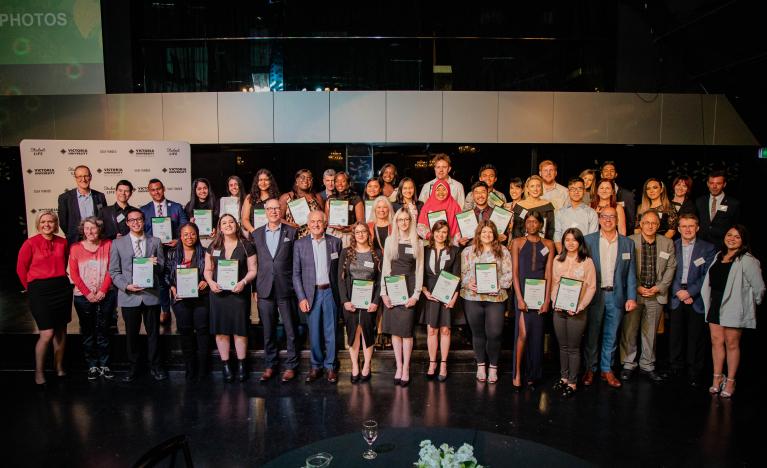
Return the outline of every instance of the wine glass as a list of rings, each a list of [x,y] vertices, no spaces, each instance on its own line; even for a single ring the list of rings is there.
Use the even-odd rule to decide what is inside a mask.
[[[377,458],[377,453],[372,450],[372,445],[378,436],[378,423],[374,420],[367,420],[363,422],[362,433],[363,437],[368,444],[368,448],[363,454],[363,458],[367,460],[371,460]]]

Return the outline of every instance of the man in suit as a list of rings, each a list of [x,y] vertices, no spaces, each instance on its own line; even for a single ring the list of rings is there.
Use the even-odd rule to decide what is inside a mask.
[[[635,361],[637,353],[637,334],[641,332],[641,354],[639,360],[640,372],[653,382],[661,382],[666,378],[655,370],[655,361],[656,339],[658,326],[663,317],[663,306],[668,303],[668,292],[672,282],[677,262],[673,241],[665,236],[656,234],[660,224],[660,218],[655,210],[649,209],[642,214],[640,222],[640,232],[628,237],[634,242],[637,262],[636,270],[638,299],[636,310],[627,313],[623,321],[620,348],[620,358],[623,365],[620,376],[621,380],[626,381],[631,378],[637,365]]]
[[[710,194],[699,197],[695,203],[700,229],[698,233],[698,237],[713,244],[717,248],[721,247],[726,231],[740,220],[740,202],[734,198],[726,196],[724,190],[727,184],[725,171],[715,171],[708,175],[707,185]]]
[[[308,227],[311,235],[294,242],[292,277],[293,285],[297,297],[300,313],[308,314],[309,334],[311,345],[311,370],[306,378],[306,383],[311,383],[320,377],[324,368],[327,372],[327,381],[334,384],[338,379],[335,371],[336,347],[336,327],[338,311],[338,292],[337,279],[339,254],[342,248],[341,239],[325,234],[327,219],[325,213],[315,209],[309,214]],[[321,338],[324,337],[325,353],[323,357]]]
[[[282,382],[293,381],[298,363],[298,356],[296,350],[296,337],[295,295],[292,282],[293,252],[293,244],[296,239],[297,229],[280,222],[280,207],[277,199],[273,198],[266,201],[265,206],[267,224],[255,230],[252,235],[257,257],[256,295],[261,323],[263,325],[265,369],[259,381],[266,382],[272,378],[278,363],[278,350],[276,342],[277,316],[278,311],[285,331],[287,352],[285,368],[281,378]]]
[[[126,180],[121,180],[117,182],[115,189],[115,195],[116,201],[114,205],[105,206],[102,212],[102,218],[104,222],[104,237],[114,240],[118,237],[126,235],[130,230],[126,222],[126,215],[129,210],[134,208],[128,202],[134,190],[134,188],[130,181]]]
[[[69,244],[80,241],[79,228],[80,221],[90,216],[101,217],[101,211],[106,205],[106,200],[104,194],[90,188],[92,176],[89,167],[79,164],[74,171],[74,176],[76,183],[76,188],[65,192],[58,197],[58,211],[59,223]]]
[[[636,207],[634,194],[632,190],[621,187],[615,182],[618,176],[617,168],[613,161],[605,161],[601,167],[600,178],[613,181],[614,190],[616,194],[616,199],[617,203],[623,206],[626,217],[626,226],[633,226],[636,220]],[[597,183],[600,181],[595,181],[593,182]]]
[[[133,208],[126,214],[126,221],[130,229],[130,233],[115,240],[112,245],[110,256],[109,272],[114,285],[118,288],[118,304],[121,308],[126,328],[128,357],[130,361],[130,369],[123,381],[130,382],[135,380],[138,374],[138,359],[140,354],[138,344],[140,328],[143,319],[148,341],[148,356],[150,364],[151,375],[158,381],[167,378],[167,374],[161,364],[159,348],[159,286],[165,258],[160,240],[145,233],[144,228],[144,215],[139,209]],[[133,282],[133,259],[142,257],[150,259],[153,264],[153,287],[141,287]]]
[[[699,228],[697,215],[689,213],[680,215],[677,228],[682,238],[675,240],[675,251],[677,259],[677,266],[671,289],[670,342],[670,361],[672,373],[679,378],[684,372],[686,363],[688,383],[695,388],[699,387],[704,363],[707,331],[705,321],[703,301],[700,292],[706,273],[714,258],[717,250],[713,244],[697,238]]]
[[[148,186],[148,192],[153,200],[141,207],[145,219],[143,228],[149,238],[153,236],[152,217],[169,217],[171,221],[172,235],[172,239],[162,245],[167,249],[174,248],[178,242],[180,226],[188,222],[188,218],[186,213],[181,204],[169,200],[165,198],[165,189],[163,183],[157,179],[150,179]],[[165,323],[169,320],[170,304],[169,287],[163,281],[160,286],[160,299],[161,309],[160,322]]]
[[[636,266],[634,241],[617,233],[617,213],[614,207],[605,207],[599,215],[600,231],[585,236],[584,241],[590,252],[596,268],[598,289],[589,309],[584,361],[587,369],[582,383],[587,386],[591,385],[597,368],[599,354],[601,354],[599,365],[602,379],[612,387],[619,389],[622,385],[612,372],[612,363],[617,341],[617,334],[624,311],[629,312],[636,308]],[[601,336],[601,350],[598,349]]]

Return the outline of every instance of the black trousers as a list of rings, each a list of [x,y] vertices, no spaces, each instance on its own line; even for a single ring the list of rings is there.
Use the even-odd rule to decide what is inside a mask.
[[[74,306],[79,318],[82,340],[86,363],[88,367],[108,367],[110,355],[109,327],[115,310],[117,296],[114,290],[110,290],[101,302],[91,303],[83,296],[74,296]]]
[[[670,362],[672,369],[683,370],[686,366],[689,377],[699,377],[702,372],[704,365],[706,346],[707,329],[703,314],[696,313],[691,305],[682,303],[679,308],[671,310],[670,319]]]
[[[143,320],[147,335],[148,347],[148,359],[152,368],[158,368],[161,364],[159,349],[159,322],[160,306],[142,304],[137,307],[122,307],[122,312],[125,323],[127,339],[127,352],[129,360],[132,369],[137,369],[140,355],[139,337],[142,320]]]
[[[503,331],[505,303],[501,302],[473,301],[468,300],[464,302],[464,311],[472,333],[472,343],[477,363],[488,363],[493,366],[497,366],[500,356],[502,335]]]
[[[171,306],[176,317],[177,328],[180,336],[182,352],[184,360],[187,364],[199,363],[205,372],[207,368],[208,357],[210,350],[210,333],[209,300],[207,294],[199,298],[180,299]]]
[[[278,313],[283,325],[286,338],[286,360],[285,365],[286,369],[296,369],[298,365],[298,357],[296,349],[296,325],[299,319],[296,315],[295,298],[275,299],[268,297],[264,298],[258,296],[258,310],[262,326],[263,325],[265,368],[275,368],[278,363],[277,335]]]

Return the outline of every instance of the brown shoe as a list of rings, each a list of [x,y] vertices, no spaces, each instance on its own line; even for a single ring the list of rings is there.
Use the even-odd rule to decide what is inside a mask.
[[[327,375],[327,381],[330,383],[336,383],[337,381],[337,375],[335,371],[331,369],[332,370],[328,370]]]
[[[260,378],[260,382],[266,382],[270,380],[273,376],[275,371],[271,368],[266,368],[262,374]]]
[[[588,370],[584,375],[582,383],[586,386],[591,386],[593,383],[594,376],[594,372],[590,370]]]
[[[601,374],[601,378],[602,380],[607,382],[608,385],[614,388],[618,388],[622,387],[622,384],[619,379],[616,378],[613,372],[609,371],[611,372],[602,372]]]
[[[284,382],[288,382],[294,379],[296,374],[294,370],[292,369],[288,369],[283,372],[283,373],[281,377],[281,380],[284,384]]]
[[[322,374],[322,370],[317,368],[312,368],[308,374],[305,380],[305,383],[311,383],[320,378],[321,374]]]

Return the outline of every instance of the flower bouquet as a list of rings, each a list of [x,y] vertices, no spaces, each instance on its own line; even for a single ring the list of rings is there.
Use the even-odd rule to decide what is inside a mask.
[[[473,454],[473,447],[465,442],[457,451],[452,447],[444,443],[438,447],[435,447],[430,440],[424,440],[420,442],[419,460],[413,464],[419,468],[483,468],[477,461]]]

